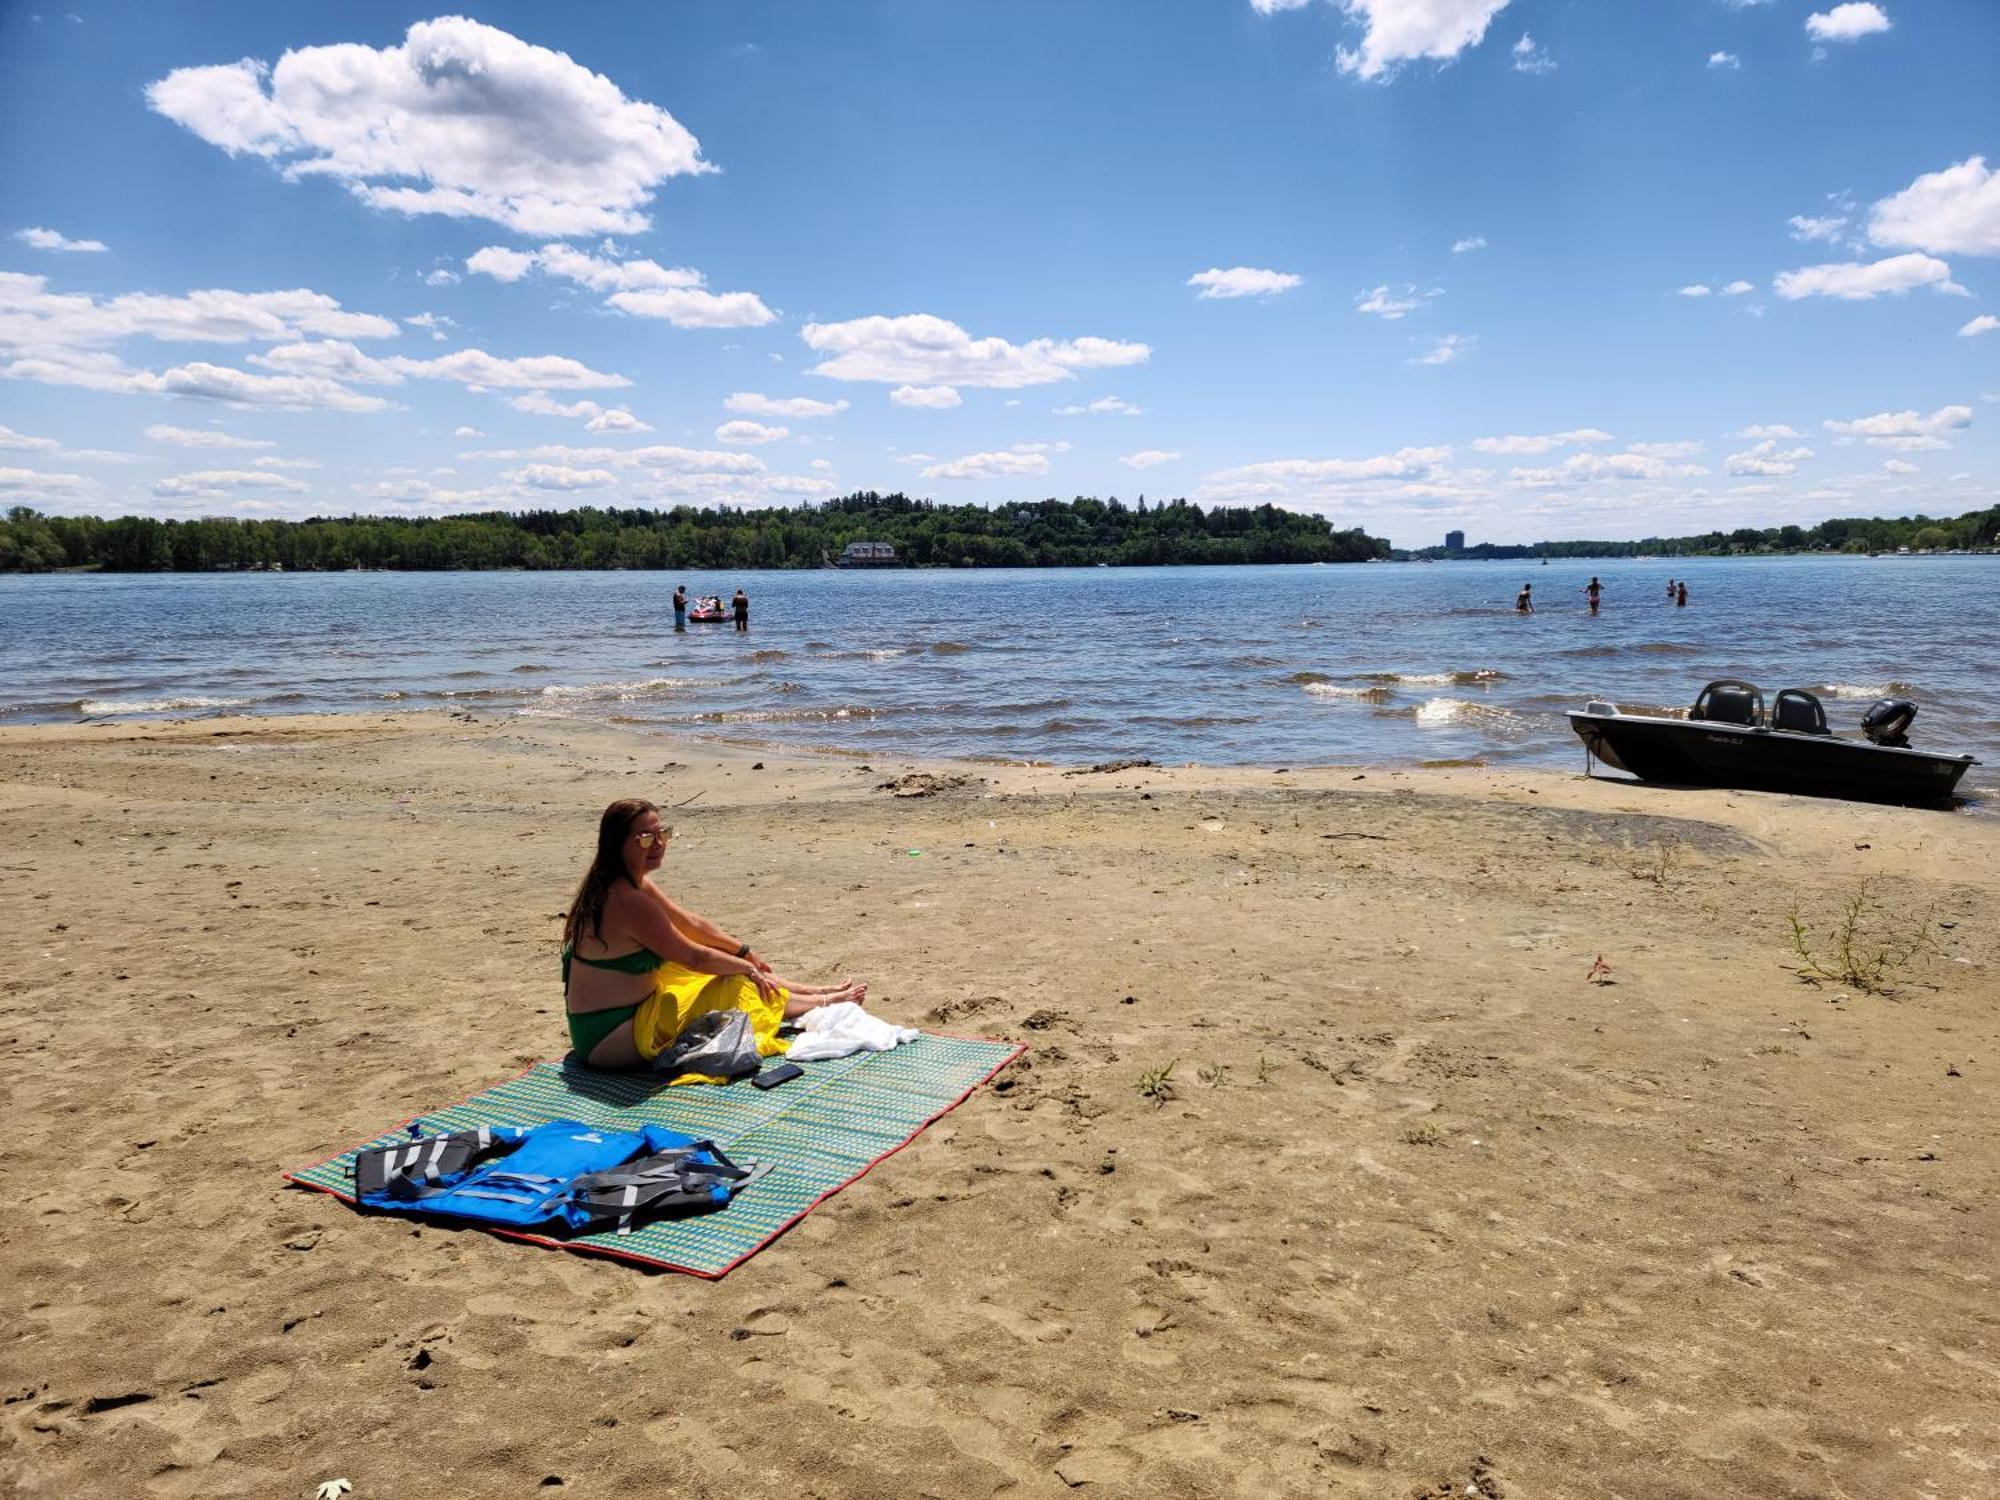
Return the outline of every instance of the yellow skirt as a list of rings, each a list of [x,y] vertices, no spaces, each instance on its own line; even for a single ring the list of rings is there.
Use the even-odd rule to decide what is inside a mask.
[[[783,1056],[790,1043],[777,1035],[789,996],[783,988],[776,989],[767,1001],[748,977],[739,975],[709,975],[668,961],[656,971],[654,991],[640,1006],[633,1019],[633,1038],[640,1055],[649,1062],[671,1047],[675,1039],[695,1018],[715,1011],[742,1010],[750,1016],[760,1057]],[[726,1083],[727,1079],[695,1073],[675,1075],[669,1083]]]

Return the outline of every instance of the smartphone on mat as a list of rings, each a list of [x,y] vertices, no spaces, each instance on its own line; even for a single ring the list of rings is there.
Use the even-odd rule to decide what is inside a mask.
[[[750,1081],[753,1086],[761,1090],[771,1089],[802,1076],[804,1071],[800,1066],[788,1063],[775,1068],[767,1068],[752,1077]]]

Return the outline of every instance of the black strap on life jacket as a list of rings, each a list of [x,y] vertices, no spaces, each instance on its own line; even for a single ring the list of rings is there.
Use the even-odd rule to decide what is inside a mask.
[[[366,1149],[357,1154],[352,1168],[358,1196],[386,1192],[397,1198],[414,1202],[449,1190],[443,1179],[457,1177],[474,1165],[519,1144],[519,1133],[499,1137],[490,1125],[473,1129]]]

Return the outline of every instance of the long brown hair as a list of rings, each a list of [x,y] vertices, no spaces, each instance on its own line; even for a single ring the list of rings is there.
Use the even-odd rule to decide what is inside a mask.
[[[593,938],[600,938],[603,909],[609,891],[615,880],[629,880],[623,848],[634,822],[647,813],[658,813],[656,805],[643,799],[629,798],[612,802],[601,815],[593,860],[582,879],[567,914],[564,931],[564,943],[574,945],[587,929]]]

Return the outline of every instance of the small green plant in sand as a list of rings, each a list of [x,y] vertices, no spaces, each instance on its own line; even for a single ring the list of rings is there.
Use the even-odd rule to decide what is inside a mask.
[[[1229,1069],[1227,1064],[1215,1063],[1198,1069],[1197,1076],[1201,1082],[1212,1088],[1219,1088],[1226,1083]]]
[[[1799,905],[1787,913],[1799,977],[1811,983],[1828,982],[1850,985],[1865,992],[1882,993],[1892,989],[1894,979],[1936,944],[1932,915],[1898,919],[1883,910],[1864,880],[1842,903],[1823,940],[1816,940]]]
[[[1435,1146],[1441,1143],[1443,1139],[1442,1133],[1435,1125],[1428,1123],[1420,1123],[1405,1130],[1403,1137],[1405,1143],[1417,1146]]]
[[[1261,1086],[1270,1084],[1275,1074],[1275,1067],[1266,1056],[1260,1055],[1255,1074],[1255,1081]]]
[[[1633,878],[1648,881],[1662,888],[1667,888],[1685,861],[1685,848],[1679,839],[1667,839],[1657,843],[1636,863],[1629,867]]]
[[[1178,1096],[1172,1077],[1177,1059],[1161,1068],[1147,1071],[1141,1075],[1137,1088],[1141,1096],[1152,1100],[1156,1105],[1161,1107]]]

